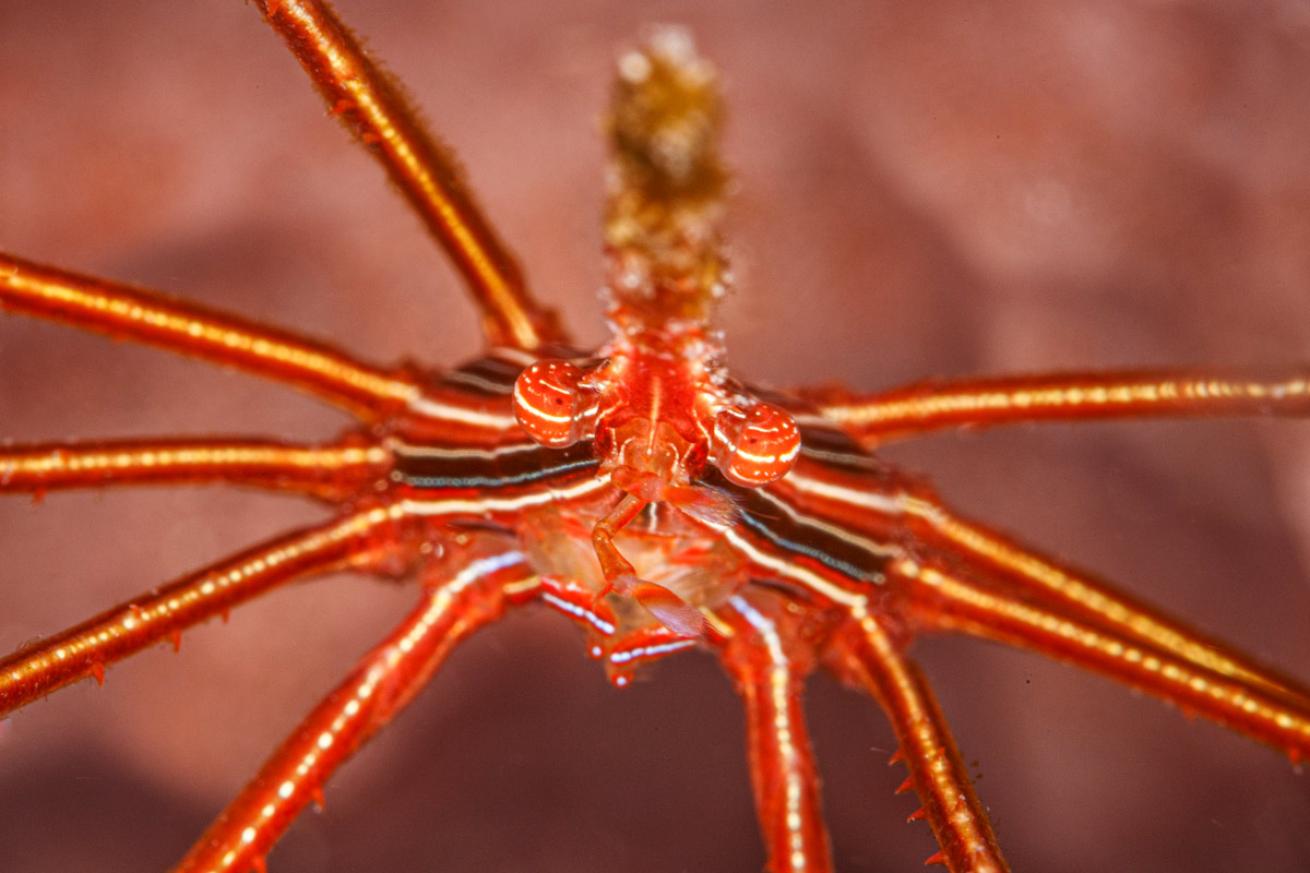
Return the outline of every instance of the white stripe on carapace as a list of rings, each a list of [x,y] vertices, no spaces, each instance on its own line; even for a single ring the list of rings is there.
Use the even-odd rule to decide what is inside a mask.
[[[757,493],[762,498],[774,504],[799,524],[816,529],[859,548],[884,557],[900,557],[905,553],[899,548],[879,543],[808,514],[788,504],[785,498],[779,495],[775,495],[763,489],[759,489]]]
[[[488,357],[500,360],[523,367],[530,365],[541,358],[535,353],[511,347],[495,347],[488,352]]]
[[[464,384],[485,391],[490,394],[501,396],[509,394],[509,389],[512,383],[502,382],[494,382],[489,379],[470,373],[457,370],[442,374],[442,380],[448,383]]]
[[[562,489],[544,489],[510,497],[491,497],[480,499],[447,499],[426,501],[419,499],[405,499],[399,504],[406,513],[423,516],[432,516],[466,514],[482,514],[496,512],[508,512],[547,504],[551,502],[581,498],[609,485],[609,474],[603,474]]]
[[[512,414],[501,414],[468,409],[452,404],[437,400],[419,392],[407,402],[407,409],[415,414],[431,419],[452,422],[502,431],[507,431],[516,427],[517,423]]]
[[[815,591],[830,600],[848,608],[852,616],[857,618],[867,613],[868,597],[838,586],[818,574],[772,555],[758,548],[733,528],[725,528],[722,532],[726,540],[745,555],[752,562],[771,570],[779,576]]]
[[[657,377],[653,377],[652,380],[650,416],[650,449],[654,448],[655,435],[657,432],[657,426],[660,415],[662,404],[662,393],[663,387],[662,380]]]
[[[384,447],[396,454],[412,457],[423,457],[445,459],[454,459],[470,457],[491,460],[513,454],[531,451],[539,451],[543,448],[537,442],[527,441],[490,449],[474,448],[450,448],[414,445],[394,437],[389,437],[384,440]]]
[[[902,496],[898,495],[890,497],[843,486],[808,477],[794,470],[784,481],[798,491],[891,515],[904,515],[905,509]]]

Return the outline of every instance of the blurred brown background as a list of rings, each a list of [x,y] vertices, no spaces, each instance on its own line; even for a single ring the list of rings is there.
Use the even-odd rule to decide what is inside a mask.
[[[606,3],[342,2],[341,11],[407,84],[442,134],[457,146],[489,211],[521,254],[537,287],[590,342],[602,336],[595,306],[602,153],[596,127],[615,51],[649,22],[686,22],[723,70],[731,112],[729,155],[740,176],[730,227],[740,286],[723,315],[738,373],[777,385],[836,380],[871,389],[926,376],[1098,366],[1306,361],[1310,356],[1310,8],[1301,2],[1144,2]],[[250,6],[232,0],[0,3],[0,249],[138,283],[329,338],[370,359],[453,363],[477,350],[474,319],[449,271],[369,162],[330,122],[296,66]],[[631,692],[611,692],[562,619],[534,611],[474,640],[412,709],[331,784],[326,813],[305,815],[272,858],[273,871],[752,871],[761,868],[735,697],[712,661],[691,655],[666,664]],[[412,602],[411,590],[346,577],[283,591],[185,637],[181,656],[153,651],[0,724],[0,869],[8,873],[160,871],[173,862],[297,720]],[[1112,578],[1302,677],[1310,677],[1310,431],[1303,422],[1216,422],[1028,428],[936,438],[889,454],[930,473],[954,504]],[[1092,677],[982,644],[927,639],[918,647],[1018,871],[1296,871],[1310,868],[1310,782],[1281,756]],[[265,495],[185,488],[0,501],[0,650],[9,650],[251,542],[323,515],[319,508]],[[0,319],[0,432],[17,440],[211,432],[326,438],[347,422],[314,402],[243,376],[19,318]],[[933,849],[927,826],[902,823],[916,803],[891,793],[903,774],[884,765],[894,741],[874,706],[822,679],[809,698],[841,871],[914,870]]]

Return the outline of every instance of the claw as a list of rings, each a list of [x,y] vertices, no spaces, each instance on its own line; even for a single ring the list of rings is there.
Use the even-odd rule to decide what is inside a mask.
[[[715,530],[721,530],[731,525],[738,515],[738,507],[727,492],[705,486],[685,486],[668,488],[664,499],[683,513],[697,521]]]
[[[666,587],[642,580],[635,576],[625,575],[614,578],[611,588],[633,598],[666,627],[678,634],[690,637],[700,637],[705,635],[708,629],[705,617],[700,611]]]

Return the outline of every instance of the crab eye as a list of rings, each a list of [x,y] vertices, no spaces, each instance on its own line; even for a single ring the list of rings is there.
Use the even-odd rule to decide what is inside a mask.
[[[760,403],[745,411],[731,409],[721,412],[716,419],[715,433],[719,446],[717,462],[722,473],[733,483],[747,487],[755,487],[779,480],[790,471],[800,451],[800,433],[793,416],[774,405]]]
[[[546,447],[563,448],[572,445],[581,437],[581,424],[587,413],[580,382],[584,372],[574,364],[561,360],[543,360],[534,363],[522,371],[516,380],[513,396],[513,406],[516,419],[532,439]]]

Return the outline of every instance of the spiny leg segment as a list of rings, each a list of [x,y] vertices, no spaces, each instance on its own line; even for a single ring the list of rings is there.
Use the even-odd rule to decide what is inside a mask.
[[[1000,425],[1025,421],[1247,415],[1304,416],[1310,414],[1310,369],[1303,367],[1272,374],[1246,376],[1216,371],[1158,371],[1058,374],[1020,377],[931,381],[864,397],[828,392],[814,392],[820,413],[869,446],[949,427]]]
[[[1070,572],[979,526],[963,522],[945,510],[923,486],[866,460],[862,466],[836,454],[826,464],[810,459],[770,491],[774,501],[807,526],[837,534],[844,543],[833,559],[857,545],[869,552],[863,560],[848,553],[842,563],[875,563],[888,554],[902,553],[885,568],[889,578],[879,607],[910,623],[907,632],[955,631],[998,640],[1064,660],[1142,689],[1301,758],[1310,748],[1310,705],[1300,687],[1100,584]],[[969,845],[996,847],[981,807],[972,799],[963,768],[950,766],[954,748],[921,676],[899,653],[897,641],[878,621],[878,612],[852,608],[851,628],[837,637],[827,662],[840,675],[868,688],[884,705],[898,730],[906,759],[949,777],[951,804],[964,811],[953,813],[980,825]],[[951,861],[951,833],[937,830],[944,860],[958,870],[998,869],[999,855],[974,862],[962,856]],[[934,814],[933,787],[923,779],[914,779],[930,821]],[[818,595],[845,600],[809,580],[799,572],[783,573]],[[769,548],[780,562],[788,562],[786,543],[780,540]],[[963,568],[986,584],[980,586],[941,567]],[[758,526],[767,507],[744,503]],[[905,737],[921,732],[919,758]],[[841,590],[861,591],[855,579],[837,583]],[[935,749],[951,753],[930,765],[928,752]],[[801,551],[791,560],[803,565],[811,554]]]
[[[889,719],[901,747],[893,760],[903,759],[911,772],[903,789],[913,787],[924,807],[910,818],[927,817],[941,851],[927,860],[943,862],[952,873],[1001,873],[1008,870],[986,812],[973,789],[945,719],[928,684],[916,665],[901,652],[898,643],[875,616],[866,614],[855,618],[840,632],[829,653],[829,665],[840,678],[866,689],[879,703]]]
[[[252,869],[265,870],[264,857],[304,807],[318,796],[333,773],[410,702],[436,671],[453,647],[473,632],[499,618],[507,605],[506,589],[530,574],[518,552],[509,551],[472,561],[451,578],[431,585],[417,608],[356,666],[351,675],[320,703],[264,765],[257,776],[221,814],[175,869],[173,873],[245,873]]]
[[[399,85],[368,57],[362,46],[327,3],[316,0],[256,0],[271,26],[283,37],[333,112],[373,155],[460,271],[483,315],[486,334],[491,344],[531,349],[564,339],[551,313],[539,307],[530,295],[516,261],[480,212],[453,156],[423,128]]]
[[[366,569],[380,560],[403,554],[406,546],[400,528],[405,518],[394,508],[378,507],[282,536],[110,610],[79,625],[20,650],[0,661],[0,717],[65,685],[92,676],[102,682],[105,667],[159,641],[171,638],[176,646],[182,631],[287,582],[350,567]]]
[[[942,851],[929,860],[945,862],[954,873],[1007,870],[983,807],[974,795],[943,718],[923,677],[900,651],[908,637],[890,630],[901,625],[893,603],[883,581],[890,556],[900,553],[905,538],[888,535],[886,525],[871,538],[853,524],[850,511],[840,514],[819,502],[803,499],[794,482],[816,474],[812,464],[767,491],[768,501],[738,497],[742,513],[751,517],[739,530],[725,530],[726,539],[769,576],[808,593],[816,602],[795,605],[805,613],[825,605],[844,616],[828,640],[818,639],[804,645],[816,646],[827,667],[842,680],[865,689],[880,702],[892,723],[912,775],[903,788],[916,788],[925,810],[911,818],[928,817]],[[894,502],[869,481],[862,484],[868,495],[894,507]],[[788,628],[787,639],[797,644],[796,628]]]

